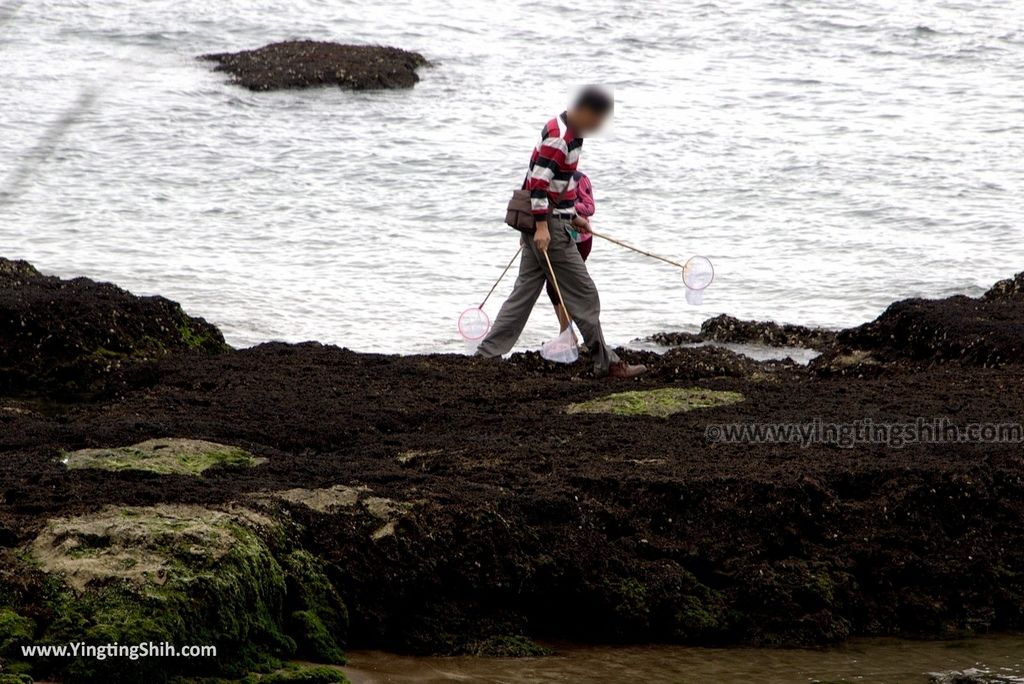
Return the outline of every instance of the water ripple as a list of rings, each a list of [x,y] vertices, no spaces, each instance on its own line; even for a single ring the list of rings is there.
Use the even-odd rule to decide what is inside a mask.
[[[0,26],[5,78],[0,81],[0,179],[23,167],[43,133],[71,107],[79,87],[103,86],[100,104],[73,124],[13,201],[0,209],[0,244],[5,255],[31,259],[45,271],[113,280],[140,293],[162,293],[221,326],[234,344],[314,338],[359,349],[393,351],[460,350],[453,323],[458,311],[480,300],[515,249],[515,238],[502,225],[504,201],[521,177],[536,131],[581,82],[614,83],[620,103],[612,130],[585,145],[584,167],[593,178],[598,202],[597,226],[624,239],[681,258],[700,252],[714,258],[719,276],[700,309],[686,306],[677,272],[605,244],[596,245],[590,267],[601,289],[608,337],[621,343],[666,327],[692,329],[715,313],[844,327],[872,317],[895,298],[978,291],[1022,267],[1023,128],[1024,6],[996,0],[960,5],[943,0],[912,3],[866,2],[652,2],[534,3],[516,0],[464,12],[434,0],[332,4],[303,0],[161,0],[129,4],[107,0],[40,0],[23,6]],[[378,93],[323,91],[254,94],[233,87],[193,56],[300,36],[398,45],[425,53],[436,64],[413,91]],[[554,317],[542,302],[522,341],[533,346],[552,332]]]

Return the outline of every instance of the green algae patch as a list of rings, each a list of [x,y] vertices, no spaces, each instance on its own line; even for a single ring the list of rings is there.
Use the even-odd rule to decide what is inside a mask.
[[[282,564],[285,571],[288,595],[288,631],[295,639],[297,646],[296,654],[303,659],[340,665],[346,662],[341,643],[346,637],[348,629],[348,613],[345,605],[327,576],[325,567],[321,561],[304,550],[296,550],[283,559]]]
[[[624,416],[643,416],[666,417],[672,414],[738,403],[744,400],[743,394],[737,392],[712,390],[696,387],[689,388],[667,388],[644,391],[634,391],[612,394],[585,402],[570,405],[566,411],[571,414],[586,413],[605,413]]]
[[[0,684],[10,684],[24,682],[31,683],[31,678],[20,673],[30,671],[29,664],[21,661],[22,656],[21,647],[33,643],[36,626],[34,621],[21,615],[9,608],[0,608],[0,665],[5,671],[0,674]]]
[[[218,330],[207,325],[196,325],[194,320],[183,314],[178,330],[183,345],[189,349],[206,351],[216,353],[230,350],[229,346],[224,342]]]
[[[323,573],[323,565],[311,556],[290,556],[285,550],[288,536],[276,521],[246,509],[167,504],[149,507],[108,507],[90,515],[52,519],[27,550],[27,557],[49,576],[49,607],[55,617],[46,627],[39,643],[133,644],[212,645],[217,649],[215,658],[151,658],[98,660],[86,657],[39,663],[43,671],[69,681],[137,682],[166,680],[168,674],[189,675],[210,674],[237,679],[251,672],[271,672],[300,651],[307,656],[334,662],[343,658],[339,639],[347,627],[345,608]],[[292,631],[294,613],[302,613],[323,631],[311,635],[309,629]]]
[[[159,474],[170,474],[198,476],[208,469],[216,467],[252,467],[264,462],[247,451],[237,447],[199,440],[170,438],[148,440],[131,446],[110,448],[84,449],[63,454],[62,461],[71,469],[96,469],[116,471],[141,471]]]

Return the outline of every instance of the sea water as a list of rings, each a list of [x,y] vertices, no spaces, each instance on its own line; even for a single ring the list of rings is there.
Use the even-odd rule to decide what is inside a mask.
[[[1024,269],[1024,78],[1024,3],[1007,0],[897,2],[879,0],[568,2],[409,0],[337,3],[308,0],[148,0],[139,4],[112,0],[10,0],[0,5],[0,188],[18,192],[0,203],[0,255],[30,260],[46,273],[111,280],[140,294],[163,294],[221,327],[233,345],[314,339],[370,352],[463,351],[455,323],[460,311],[479,303],[516,248],[516,236],[502,224],[506,200],[521,178],[543,122],[563,109],[574,87],[596,81],[616,89],[614,126],[585,144],[581,168],[592,177],[597,202],[596,229],[681,262],[698,253],[712,258],[717,276],[699,306],[688,306],[678,270],[598,240],[589,265],[601,291],[606,337],[617,345],[662,330],[692,330],[715,314],[838,327],[867,321],[899,297],[980,294],[990,283]],[[256,94],[231,85],[196,54],[255,47],[289,37],[379,43],[420,51],[434,63],[413,90],[352,93],[331,89]],[[534,349],[557,331],[554,311],[543,298],[520,343]],[[492,318],[515,278],[509,276],[486,306]]]

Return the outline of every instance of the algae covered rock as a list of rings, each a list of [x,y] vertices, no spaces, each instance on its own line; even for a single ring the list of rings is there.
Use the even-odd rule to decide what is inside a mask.
[[[161,297],[139,297],[109,283],[100,283],[84,278],[68,280],[43,275],[24,262],[15,262],[0,258],[0,392],[45,391],[86,392],[97,389],[104,379],[129,361],[154,358],[170,353],[212,354],[228,349],[219,330],[202,319],[188,316],[177,303]]]
[[[289,556],[286,533],[274,520],[252,511],[232,507],[219,509],[188,505],[161,505],[149,507],[108,507],[91,514],[51,520],[27,550],[30,560],[47,573],[53,583],[50,609],[55,617],[44,629],[42,643],[215,645],[217,657],[116,659],[98,660],[84,657],[47,663],[43,667],[71,681],[137,682],[170,674],[214,674],[238,678],[253,670],[272,668],[301,650],[305,657],[335,662],[342,658],[340,641],[348,624],[344,606],[324,576],[321,564],[310,556]],[[296,630],[302,649],[289,632],[301,611],[308,622],[322,628],[313,639],[308,629]]]
[[[346,638],[348,626],[348,615],[347,610],[336,590],[327,577],[320,562],[306,551],[298,550],[285,557],[282,563],[285,571],[290,611],[287,616],[288,631],[296,640],[297,656],[315,661],[341,665],[345,663],[344,653],[340,645]]]
[[[19,682],[24,681],[31,682],[31,678],[17,679],[23,676],[16,672],[10,672],[12,662],[17,662],[22,658],[21,647],[33,643],[36,625],[34,621],[21,615],[10,608],[0,608],[0,684],[4,684],[4,677],[8,677],[8,682]]]
[[[160,474],[199,475],[212,467],[253,467],[263,462],[244,449],[201,440],[185,439],[152,439],[127,447],[84,449],[65,453],[61,459],[69,469],[96,469],[116,471],[132,470]]]
[[[685,388],[674,387],[654,390],[624,392],[609,395],[585,402],[570,405],[566,412],[571,414],[580,413],[607,413],[624,416],[644,416],[665,417],[676,413],[737,403],[743,400],[743,395],[737,392],[711,390],[697,387]]]
[[[231,74],[235,83],[254,91],[263,91],[332,85],[351,90],[362,90],[392,88],[411,88],[420,80],[416,69],[427,64],[427,60],[420,54],[392,47],[364,45],[351,45],[309,40],[278,42],[258,49],[231,53],[203,54],[200,59],[217,62],[216,70]]]

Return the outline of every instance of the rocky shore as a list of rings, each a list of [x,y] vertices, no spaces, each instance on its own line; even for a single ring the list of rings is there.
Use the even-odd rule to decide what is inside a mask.
[[[1024,274],[996,285],[985,297],[897,302],[871,324],[836,332],[727,320],[706,324],[699,341],[743,338],[816,348],[823,354],[807,367],[786,361],[756,362],[714,346],[673,348],[664,355],[624,351],[654,369],[635,384],[611,384],[588,377],[586,365],[555,367],[531,352],[497,363],[455,356],[379,356],[311,343],[230,350],[216,329],[161,298],[138,298],[111,285],[43,277],[27,264],[0,260],[0,683],[25,675],[75,682],[167,681],[172,675],[239,681],[339,681],[345,647],[371,647],[417,653],[543,654],[548,640],[820,646],[856,635],[948,636],[1024,629],[1024,452],[1019,442],[793,443],[722,440],[723,425],[897,423],[944,419],[955,425],[1019,423],[1024,412]],[[21,644],[67,642],[217,644],[216,659],[22,658]],[[281,668],[290,659],[324,665]]]
[[[348,90],[411,88],[419,81],[417,69],[428,64],[427,60],[418,53],[386,46],[351,45],[309,40],[277,42],[257,49],[231,53],[203,54],[200,59],[218,63],[216,70],[231,74],[234,83],[255,91],[264,91],[333,85]]]

